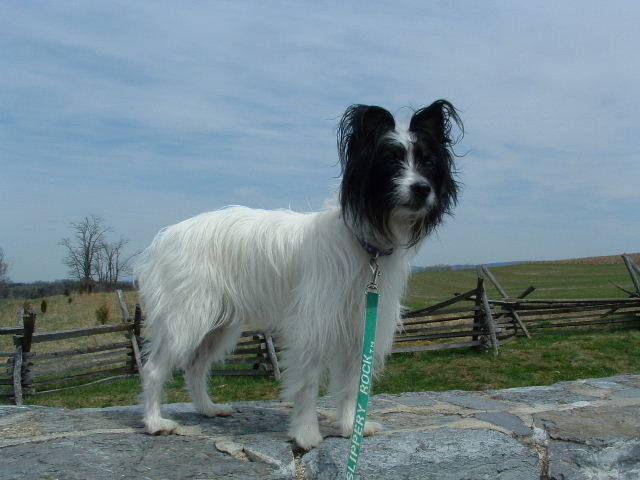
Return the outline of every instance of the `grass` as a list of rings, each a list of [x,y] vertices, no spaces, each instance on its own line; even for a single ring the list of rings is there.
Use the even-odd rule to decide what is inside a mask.
[[[582,378],[603,377],[640,371],[640,331],[630,330],[593,333],[540,334],[529,340],[522,338],[502,347],[498,358],[469,349],[392,355],[388,361],[384,374],[374,384],[373,393],[397,393],[411,391],[483,390],[550,384]],[[140,380],[135,377],[53,393],[25,397],[25,403],[69,408],[100,407],[138,403],[141,391]],[[215,402],[270,400],[278,398],[279,385],[272,377],[240,377],[221,376],[210,379],[209,392]],[[166,386],[166,402],[190,402],[182,375],[176,375]]]
[[[121,320],[120,308],[116,296],[113,292],[103,292],[90,294],[73,294],[69,297],[61,295],[46,297],[48,305],[45,315],[40,312],[40,304],[42,299],[29,300],[33,310],[38,314],[38,331],[52,331],[93,326],[98,324],[95,312],[103,303],[107,306],[109,313],[109,319],[107,323],[114,323]],[[0,299],[0,326],[12,326],[16,324],[16,313],[19,307],[23,305],[24,299]],[[138,302],[137,291],[128,291],[123,293],[131,315],[133,315],[133,306]],[[69,303],[68,298],[73,300]]]
[[[374,383],[374,393],[397,393],[407,391],[479,390],[550,384],[560,381],[640,372],[640,330],[619,330],[594,333],[577,332],[540,334],[529,340],[520,338],[502,347],[498,358],[471,349],[400,354],[389,357],[384,375]],[[616,282],[631,290],[631,282],[624,265],[526,264],[492,269],[509,294],[515,296],[532,284],[538,288],[529,298],[560,298],[621,297],[625,295],[611,284]],[[73,408],[136,404],[141,390],[137,376],[48,394],[26,396],[25,403]],[[38,331],[58,330],[97,325],[95,311],[104,301],[108,305],[112,321],[119,321],[120,313],[115,294],[74,295],[71,305],[64,296],[47,298],[49,306],[46,314],[38,316]],[[446,299],[454,293],[472,289],[476,283],[475,270],[421,273],[412,277],[405,302],[410,307],[415,308]],[[278,384],[272,378],[219,376],[210,380],[210,393],[215,402],[278,399]],[[182,376],[177,375],[167,385],[166,402],[189,401]],[[15,312],[22,301],[0,299],[0,326],[15,325]],[[0,337],[0,351],[11,351],[10,337]],[[126,292],[129,309],[138,301],[135,292]],[[496,298],[499,294],[487,283],[490,297]],[[31,301],[37,311],[40,304],[40,299]],[[10,403],[9,397],[0,397],[0,403]],[[48,348],[61,349],[61,345],[52,345]]]
[[[536,290],[526,298],[532,299],[539,298],[551,299],[566,298],[619,298],[625,295],[614,286],[613,281],[632,291],[633,286],[624,264],[600,265],[566,264],[523,264],[511,266],[490,269],[510,296],[514,297],[530,286],[535,286]],[[420,273],[412,276],[404,303],[411,309],[445,300],[455,292],[460,293],[476,287],[477,279],[475,269],[466,270]],[[485,280],[489,298],[499,298],[499,294],[490,282]]]
[[[96,317],[96,310],[105,304],[108,311],[107,323],[117,323],[121,321],[121,312],[116,295],[112,292],[103,292],[91,294],[74,294],[69,297],[62,295],[46,297],[48,305],[46,313],[42,314],[40,310],[41,299],[29,300],[32,310],[37,313],[36,332],[43,332],[64,330],[95,326],[101,324]],[[38,352],[45,353],[52,351],[89,346],[94,346],[98,344],[121,341],[123,336],[119,334],[107,334],[99,336],[84,337],[61,342],[49,342],[38,345]],[[17,310],[26,302],[21,299],[0,299],[0,326],[15,326]],[[0,335],[0,352],[10,352],[13,348],[12,337],[5,335]],[[137,291],[124,292],[126,302],[132,316],[134,307],[138,300]]]
[[[499,357],[483,355],[469,349],[394,355],[389,361],[384,376],[373,386],[376,392],[396,393],[407,391],[479,390],[508,388],[535,385],[544,385],[581,378],[600,377],[640,371],[640,331],[624,330],[601,333],[584,333],[578,332],[536,335],[531,339],[521,338],[501,347]]]
[[[128,377],[114,380],[107,383],[96,384],[57,392],[25,396],[23,404],[54,406],[68,408],[107,407],[109,406],[137,404],[142,390],[139,377]],[[278,384],[272,377],[238,377],[220,376],[212,378],[209,384],[209,391],[212,399],[216,402],[266,400],[278,398]],[[165,402],[170,403],[191,401],[189,395],[185,388],[185,383],[182,375],[176,375],[166,384],[165,393]],[[0,403],[9,403],[7,397],[0,397]]]

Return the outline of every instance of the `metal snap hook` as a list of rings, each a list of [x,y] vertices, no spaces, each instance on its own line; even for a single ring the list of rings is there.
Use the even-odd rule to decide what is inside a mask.
[[[378,278],[380,275],[380,270],[379,265],[377,261],[377,256],[375,257],[371,257],[370,262],[370,268],[372,272],[372,277],[371,281],[367,287],[367,291],[377,291]]]

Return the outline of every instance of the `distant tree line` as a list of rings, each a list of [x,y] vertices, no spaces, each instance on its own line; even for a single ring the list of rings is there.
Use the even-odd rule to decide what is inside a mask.
[[[412,272],[414,273],[427,272],[450,271],[454,269],[452,265],[438,264],[439,265],[435,265],[426,267],[413,266],[412,268]]]
[[[70,280],[58,280],[54,281],[40,281],[25,283],[18,283],[8,282],[0,291],[0,298],[10,298],[33,299],[57,295],[72,295],[83,292],[81,282]],[[134,288],[133,283],[129,281],[118,282],[116,289],[129,290]]]

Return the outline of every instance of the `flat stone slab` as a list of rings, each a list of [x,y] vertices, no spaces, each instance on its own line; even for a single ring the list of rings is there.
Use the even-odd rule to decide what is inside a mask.
[[[364,442],[358,468],[359,476],[364,479],[405,480],[422,479],[455,480],[466,478],[491,480],[497,478],[507,480],[540,480],[540,459],[534,450],[526,447],[510,436],[488,429],[460,429],[444,427],[433,430],[396,433],[371,437]],[[325,440],[321,445],[303,457],[303,465],[308,479],[325,480],[343,478],[347,444],[341,439],[331,438]]]
[[[546,386],[475,392],[456,391],[383,394],[372,397],[370,417],[386,426],[383,432],[364,439],[358,470],[361,479],[425,479],[452,480],[465,479],[536,480],[603,479],[628,480],[640,478],[640,375],[625,375],[601,379],[589,379]],[[286,434],[291,405],[278,401],[233,403],[234,416],[208,419],[196,414],[189,403],[164,405],[164,414],[183,425],[183,435],[153,436],[144,433],[139,406],[71,410],[31,406],[0,406],[0,478],[5,479],[173,479],[344,479],[349,439],[341,438],[332,426],[331,398],[320,399],[318,411],[325,440],[311,452],[294,452]]]

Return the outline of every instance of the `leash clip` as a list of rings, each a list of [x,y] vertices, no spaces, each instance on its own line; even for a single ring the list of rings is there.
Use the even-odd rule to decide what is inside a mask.
[[[367,287],[367,292],[377,292],[378,288],[378,278],[380,275],[380,270],[376,255],[370,258],[370,268],[372,272],[372,278],[370,282]]]

